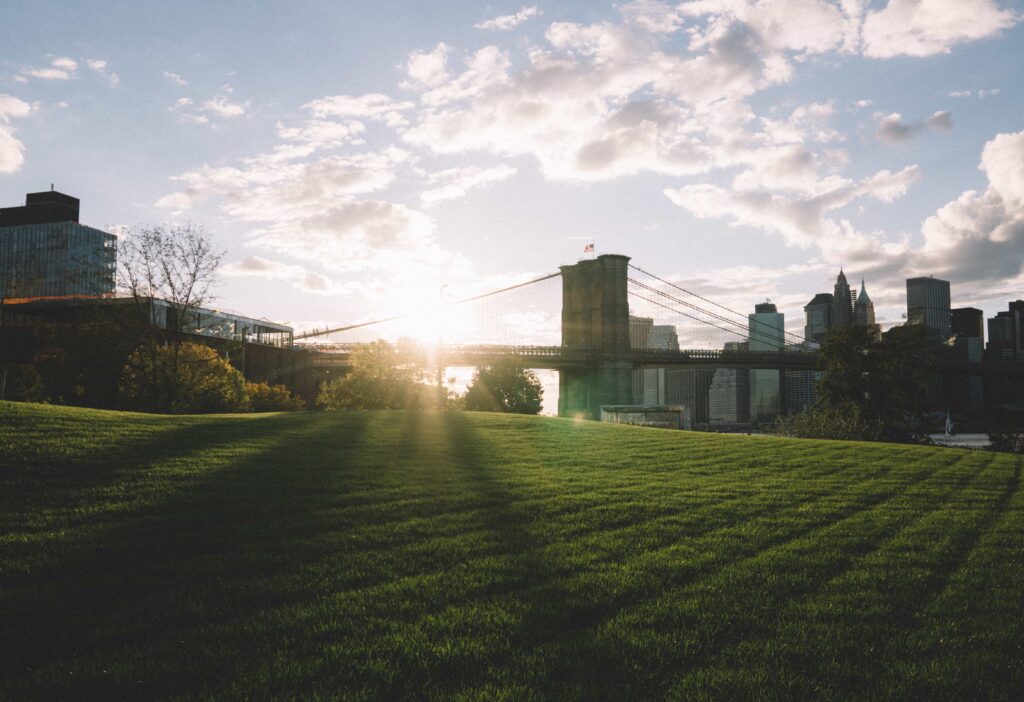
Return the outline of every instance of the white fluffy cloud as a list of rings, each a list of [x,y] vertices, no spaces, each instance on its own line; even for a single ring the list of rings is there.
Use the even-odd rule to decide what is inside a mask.
[[[920,57],[949,52],[954,45],[991,36],[1011,26],[1020,20],[1020,16],[1010,10],[1001,8],[995,0],[891,0],[885,7],[868,13],[863,24],[864,55],[875,58],[888,58],[900,55]]]
[[[28,116],[32,110],[31,105],[9,94],[0,93],[0,173],[9,173],[17,171],[24,162],[24,145],[14,135],[14,129],[10,125],[11,120]]]
[[[848,249],[851,241],[860,241],[863,237],[845,220],[836,221],[825,215],[867,195],[888,203],[903,195],[920,174],[919,167],[910,166],[894,173],[884,169],[858,182],[841,179],[833,179],[828,188],[811,195],[791,196],[774,193],[764,189],[743,191],[729,190],[710,184],[700,184],[665,190],[665,195],[674,203],[702,219],[726,219],[734,226],[748,226],[782,236],[787,244],[797,246],[817,246],[825,252]]]
[[[520,25],[535,16],[542,14],[540,10],[535,6],[524,6],[517,12],[513,14],[500,16],[494,18],[475,25],[477,29],[489,30],[508,31]]]
[[[415,106],[411,101],[397,101],[386,95],[378,93],[372,93],[359,96],[345,95],[329,96],[307,103],[304,108],[311,111],[316,118],[358,118],[383,121],[388,127],[398,127],[408,123],[403,114]]]
[[[26,67],[21,70],[21,76],[24,78],[35,78],[45,80],[69,80],[74,76],[78,68],[78,62],[68,57],[58,57],[51,60],[49,67],[40,68]]]
[[[442,41],[431,52],[414,52],[409,56],[406,66],[407,73],[411,82],[407,86],[412,87],[419,86],[426,87],[435,87],[448,79],[450,74],[447,69],[447,60],[451,49]]]
[[[942,273],[960,281],[971,281],[1014,277],[1024,272],[1024,154],[1024,132],[998,134],[984,146],[979,167],[988,177],[988,185],[983,192],[967,191],[925,220],[922,228],[925,244],[921,265],[937,273]]]
[[[420,200],[424,206],[430,206],[442,201],[464,197],[471,189],[506,179],[517,173],[516,169],[505,164],[485,169],[477,167],[473,167],[449,169],[432,174],[428,177],[428,182],[431,187],[421,193]]]

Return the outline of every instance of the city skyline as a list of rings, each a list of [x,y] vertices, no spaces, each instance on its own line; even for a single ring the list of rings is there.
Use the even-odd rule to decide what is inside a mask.
[[[837,269],[868,282],[879,323],[889,327],[906,311],[904,279],[924,275],[950,280],[953,307],[978,307],[988,319],[1024,294],[1020,251],[1024,249],[1024,100],[1017,71],[1024,53],[1020,8],[1008,2],[834,3],[794,0],[776,3],[489,4],[450,3],[440,12],[409,4],[294,5],[257,12],[185,3],[176,11],[114,3],[103,15],[86,6],[11,3],[4,59],[0,64],[0,206],[19,205],[25,193],[55,187],[82,200],[82,223],[104,229],[182,218],[204,223],[228,253],[217,303],[305,328],[385,314],[436,294],[443,283],[454,296],[500,287],[572,262],[593,241],[599,253],[624,253],[678,282],[744,312],[769,297],[787,314],[787,331],[803,335],[803,307],[816,293],[831,290]],[[682,326],[680,346],[693,336]]]

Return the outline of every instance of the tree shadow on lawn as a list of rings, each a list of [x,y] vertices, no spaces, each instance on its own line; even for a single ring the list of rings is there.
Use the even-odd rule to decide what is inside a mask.
[[[16,695],[87,698],[150,697],[194,691],[228,675],[246,661],[226,659],[225,653],[246,654],[247,641],[211,637],[211,629],[250,613],[308,596],[288,575],[317,554],[306,548],[315,517],[331,499],[348,455],[361,443],[367,415],[305,414],[268,417],[253,451],[242,450],[253,438],[253,424],[226,420],[167,432],[134,448],[156,462],[141,466],[130,461],[131,450],[120,451],[95,469],[86,485],[92,488],[132,470],[146,471],[170,458],[196,457],[200,464],[183,475],[168,475],[164,489],[155,498],[118,515],[83,542],[54,550],[40,566],[19,574],[1,602],[4,677]],[[236,445],[241,451],[224,464],[203,465],[202,455]],[[325,444],[325,429],[335,426],[347,437],[340,443],[333,432]]]

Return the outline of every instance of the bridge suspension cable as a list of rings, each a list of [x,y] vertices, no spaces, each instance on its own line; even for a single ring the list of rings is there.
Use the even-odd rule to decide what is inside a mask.
[[[785,346],[785,339],[777,334],[779,330],[771,327],[767,327],[772,333],[755,329],[752,330],[738,321],[730,319],[714,312],[693,304],[635,279],[629,277],[628,281],[650,292],[660,296],[668,300],[725,323],[738,327],[741,331],[722,327],[707,320],[684,313],[679,310],[654,302],[660,306],[704,324],[746,338],[750,335],[769,343],[780,343]],[[631,293],[642,299],[653,302],[647,298]],[[806,349],[806,344],[801,342],[798,346]]]
[[[772,340],[785,342],[785,338],[779,340],[776,336],[779,330],[758,320],[749,320],[748,316],[743,313],[709,299],[673,283],[630,263],[629,267],[662,283],[726,311],[754,322],[756,325],[764,327],[771,331]],[[789,332],[782,330],[783,337],[790,337],[795,340],[790,343],[806,347],[806,341],[798,335]],[[712,316],[716,316],[708,311],[692,305],[687,305]],[[739,325],[740,323],[717,316],[720,320]],[[676,300],[682,304],[688,304],[680,300]],[[638,281],[632,281],[641,285]]]
[[[420,309],[379,319],[345,326],[305,332],[294,336],[294,340],[298,340],[358,329],[406,318],[410,317],[420,312]],[[538,278],[476,295],[460,299],[447,304],[454,306],[460,305],[482,299],[505,292],[525,287],[560,276],[562,272],[558,271]]]
[[[718,329],[722,331],[746,338],[746,334],[726,327],[719,326],[713,323],[669,306],[651,299],[630,290],[629,295],[674,313],[701,323]]]

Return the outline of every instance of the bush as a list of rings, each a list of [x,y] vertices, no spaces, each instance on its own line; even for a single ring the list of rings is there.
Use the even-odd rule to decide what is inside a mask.
[[[542,405],[543,388],[536,374],[532,371],[521,368],[511,363],[502,363],[478,368],[465,395],[464,406],[466,410],[516,413],[525,414],[539,414]]]
[[[202,413],[244,411],[248,406],[243,375],[209,347],[192,343],[184,343],[179,348],[176,373],[172,346],[140,347],[131,355],[123,370],[119,387],[122,393],[132,407],[149,411],[180,413]]]
[[[0,400],[35,401],[42,399],[43,395],[43,389],[42,380],[39,372],[33,365],[23,364],[6,364],[0,366]]]
[[[422,367],[412,351],[401,344],[394,346],[382,340],[359,346],[352,353],[352,368],[347,375],[322,384],[317,399],[318,405],[328,410],[395,409],[414,409],[437,403],[437,389],[421,382],[425,376]]]
[[[305,408],[305,401],[301,398],[293,395],[287,387],[280,384],[272,386],[265,382],[246,383],[245,389],[248,400],[249,409],[254,412],[297,411]]]
[[[864,419],[855,405],[843,405],[845,406],[817,408],[804,413],[778,417],[770,429],[771,433],[789,437],[821,439],[878,441],[885,438],[881,424]]]
[[[1014,453],[1024,453],[1024,413],[1005,407],[989,419],[989,432],[990,448],[995,451]]]

